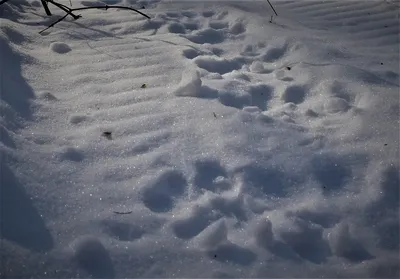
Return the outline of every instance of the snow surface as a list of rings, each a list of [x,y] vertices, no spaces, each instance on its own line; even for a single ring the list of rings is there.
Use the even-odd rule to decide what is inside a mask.
[[[266,1],[168,1],[148,0],[72,1],[73,7],[107,3],[143,8],[151,20],[127,10],[81,10],[82,18],[75,21],[69,18],[43,33],[37,33],[64,13],[52,6],[53,17],[46,16],[39,1],[12,0],[0,6],[1,136],[1,278],[33,278],[236,277],[399,277],[399,1],[271,1],[279,14],[271,19],[273,12]]]

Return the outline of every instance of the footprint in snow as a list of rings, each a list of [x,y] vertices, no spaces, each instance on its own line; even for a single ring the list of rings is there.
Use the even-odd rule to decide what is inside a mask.
[[[225,29],[229,27],[229,24],[227,22],[223,21],[210,21],[209,23],[209,27],[213,29],[219,30],[220,29]]]
[[[306,91],[305,91],[304,87],[296,85],[292,85],[292,86],[287,87],[285,91],[283,93],[281,99],[286,103],[291,103],[298,104],[302,103],[305,99],[306,95]]]
[[[77,262],[79,266],[86,270],[89,274],[96,278],[113,278],[115,274],[114,267],[110,256],[108,251],[99,239],[93,236],[82,236],[75,240],[74,240],[70,247],[73,249],[74,253],[73,259]]]
[[[232,59],[228,59],[222,58],[215,56],[201,56],[195,58],[194,61],[195,62],[197,66],[210,72],[222,74],[225,74],[241,68],[243,64],[243,60],[240,57]]]
[[[103,231],[114,238],[115,238],[121,241],[133,241],[137,239],[140,239],[145,232],[144,231],[141,227],[135,224],[127,222],[112,220],[103,220],[100,224]]]
[[[57,101],[57,99],[52,93],[45,91],[41,92],[40,91],[37,95],[37,98],[42,100],[51,101]]]
[[[169,170],[163,172],[157,176],[154,180],[149,182],[142,190],[142,200],[145,206],[152,211],[158,213],[171,211],[173,209],[175,200],[183,195],[187,186],[187,182],[183,175],[179,172],[173,170]]]
[[[171,225],[172,230],[176,237],[183,239],[191,239],[201,233],[205,229],[211,225],[212,223],[220,218],[220,216],[215,214],[208,206],[196,206],[190,210],[188,216],[177,218]]]
[[[169,24],[167,28],[170,33],[179,34],[184,34],[186,33],[186,29],[184,25],[180,23],[176,22]]]
[[[74,114],[69,117],[69,122],[72,124],[79,124],[89,119],[90,118],[86,115],[82,114]]]
[[[195,163],[196,173],[194,179],[194,184],[197,188],[214,192],[220,192],[225,190],[229,190],[231,187],[231,183],[227,177],[228,175],[226,170],[221,166],[219,162],[211,160],[206,160],[204,161],[199,161]]]
[[[50,44],[50,49],[51,51],[59,54],[63,54],[67,53],[71,51],[71,49],[69,45],[61,42],[54,42]]]
[[[207,17],[211,17],[215,15],[215,12],[211,11],[204,11],[202,14],[203,16],[209,18]]]
[[[205,44],[207,43],[212,44],[216,44],[221,43],[225,41],[225,34],[223,30],[216,30],[212,28],[207,28],[205,29],[196,31],[193,33],[185,36],[186,38],[194,43],[199,44]]]
[[[182,51],[182,55],[188,59],[193,59],[200,55],[199,51],[196,50],[192,48],[188,48],[190,49],[186,49]]]

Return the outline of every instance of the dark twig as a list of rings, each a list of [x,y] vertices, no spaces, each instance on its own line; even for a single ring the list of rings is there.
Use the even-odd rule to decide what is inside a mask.
[[[75,8],[70,10],[73,11],[85,10],[92,9],[104,9],[106,10],[111,8],[122,9],[136,11],[134,12],[138,13],[147,18],[149,19],[151,18],[147,15],[141,12],[140,11],[130,7],[121,6],[117,6],[113,5],[112,6],[106,5],[102,6],[95,6],[89,7]]]
[[[271,3],[270,0],[267,0],[267,1],[274,12],[277,17],[278,15]]]
[[[130,214],[134,211],[130,211],[124,212],[114,211],[115,214],[119,214],[122,215],[126,214]]]
[[[52,4],[56,6],[64,11],[68,14],[72,16],[75,20],[81,17],[80,15],[76,15],[72,13],[72,9],[71,9],[68,7],[62,4],[55,2],[52,0],[47,0],[47,2]]]
[[[49,9],[46,1],[45,0],[41,0],[42,6],[43,6],[45,11],[48,16],[52,16],[52,15]]]
[[[66,14],[62,17],[48,26],[48,27],[40,31],[39,33],[42,33],[47,30],[54,26],[54,25],[58,23],[64,19],[68,16],[68,13]]]
[[[71,12],[78,11],[92,9],[103,9],[107,10],[111,8],[120,9],[122,9],[134,11],[140,14],[149,19],[151,18],[147,15],[133,8],[121,6],[108,6],[110,5],[98,6],[87,7],[75,8],[71,9],[61,4],[57,3],[52,0],[46,0],[50,3],[58,7],[66,12],[67,12],[67,14],[58,20],[53,23],[49,26],[43,30],[38,33],[41,33],[47,30],[52,27],[56,24],[60,22],[64,19],[69,15],[70,15],[75,19],[77,19],[81,17],[80,15],[76,15]]]
[[[59,8],[63,7],[63,9],[71,10],[72,9],[67,6],[63,4],[56,2],[53,0],[46,0],[47,2],[51,2],[58,7],[61,7]]]

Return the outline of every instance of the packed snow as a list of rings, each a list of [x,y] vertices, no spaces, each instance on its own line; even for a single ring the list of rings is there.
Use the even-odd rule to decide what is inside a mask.
[[[399,278],[399,40],[399,0],[346,1],[332,0],[293,1],[271,0],[276,16],[267,1],[206,1],[130,0],[72,1],[72,8],[109,4],[135,8],[148,15],[151,20],[133,11],[117,9],[92,9],[77,11],[82,17],[76,20],[69,17],[43,32],[39,33],[66,13],[49,3],[53,16],[47,16],[39,0],[10,0],[0,6],[1,174],[1,258],[0,277],[5,278],[148,278],[163,277],[211,278],[252,277]],[[70,0],[58,0],[63,4],[70,8]]]

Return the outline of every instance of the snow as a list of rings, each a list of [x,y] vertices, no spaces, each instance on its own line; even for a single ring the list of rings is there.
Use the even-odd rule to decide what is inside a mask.
[[[130,6],[148,14],[151,20],[128,10],[81,10],[79,20],[67,19],[44,32],[38,33],[64,13],[52,5],[53,17],[47,17],[39,0],[11,0],[0,6],[0,93],[1,211],[1,277],[68,278],[200,277],[207,278],[258,277],[307,277],[396,278],[400,276],[399,245],[399,9],[397,0],[349,1],[271,1],[278,13],[275,17],[267,1],[203,1],[131,0],[73,1],[73,7],[107,4]],[[67,7],[69,0],[60,0]]]

